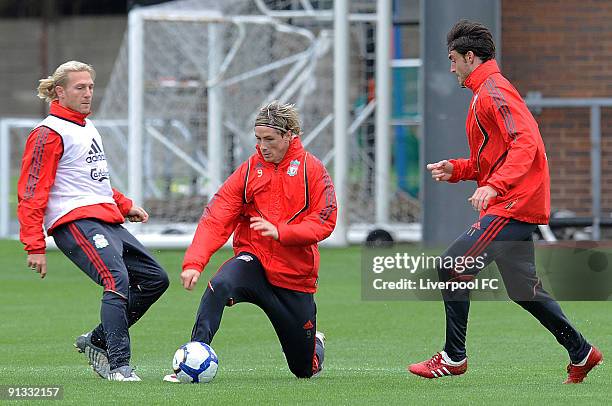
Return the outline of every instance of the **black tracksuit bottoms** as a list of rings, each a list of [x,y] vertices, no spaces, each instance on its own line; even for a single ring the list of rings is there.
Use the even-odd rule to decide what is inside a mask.
[[[256,256],[247,252],[242,252],[224,263],[208,284],[202,297],[192,334],[192,341],[198,341],[210,344],[219,327],[225,306],[230,306],[243,302],[254,304],[263,310],[274,327],[291,372],[299,378],[308,378],[319,371],[322,367],[324,357],[323,344],[316,337],[316,306],[313,294],[281,288],[270,284],[266,278],[264,269]]]
[[[460,236],[441,256],[454,258],[479,257],[487,265],[495,260],[508,294],[511,299],[530,313],[547,329],[553,334],[556,339],[568,352],[572,362],[578,363],[586,357],[591,347],[582,335],[571,325],[558,304],[544,289],[536,273],[534,248],[532,234],[538,226],[513,219],[487,215]],[[446,340],[444,349],[452,360],[457,361],[464,359],[466,355],[465,344],[470,303],[469,290],[465,289],[453,290],[442,290],[446,317]],[[439,267],[438,272],[440,281],[457,281],[470,279],[470,272],[465,271],[459,274],[455,269]]]
[[[128,328],[138,321],[149,308],[165,291],[170,286],[167,274],[141,243],[120,224],[111,224],[95,219],[80,219],[57,227],[53,233],[54,241],[61,251],[95,282],[103,287],[103,291],[100,317],[102,322],[92,332],[92,342],[107,350],[111,370],[129,364],[131,354]]]

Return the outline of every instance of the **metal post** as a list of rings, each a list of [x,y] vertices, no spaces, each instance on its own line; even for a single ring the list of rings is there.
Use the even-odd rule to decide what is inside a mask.
[[[142,144],[144,128],[144,96],[143,92],[144,88],[144,71],[143,67],[144,53],[144,37],[143,32],[144,16],[140,10],[134,10],[129,13],[128,26],[129,24],[129,50],[128,113],[129,130],[128,135],[128,189],[129,197],[137,204],[143,204],[143,176],[142,165],[143,161],[142,154],[143,153]]]
[[[1,120],[0,123],[0,238],[7,238],[9,235],[9,214],[10,208],[9,204],[10,182],[10,136],[8,124],[6,120]]]
[[[222,61],[222,44],[221,25],[217,23],[209,23],[208,26],[208,91],[208,110],[207,114],[208,128],[208,150],[207,150],[209,166],[210,187],[209,199],[213,196],[222,183],[224,154],[222,134],[223,129],[222,89],[218,84],[217,77]]]
[[[598,241],[601,237],[600,227],[601,217],[601,110],[599,106],[593,105],[590,109],[590,128],[591,150],[591,178],[592,200],[592,213],[593,217],[592,234],[592,239]]]
[[[540,94],[533,92],[529,92],[525,101],[530,108],[535,109],[545,107],[559,108],[560,107],[574,107],[578,108],[585,107],[590,107],[590,133],[591,149],[590,153],[591,163],[591,179],[592,213],[593,218],[592,229],[592,236],[593,240],[601,240],[601,134],[601,107],[612,107],[612,98],[542,98]]]
[[[339,245],[346,245],[347,225],[347,214],[348,202],[346,197],[348,164],[347,132],[349,111],[348,104],[348,83],[349,71],[348,67],[349,51],[348,0],[335,0],[334,5],[334,147],[335,151],[334,158],[334,181],[338,208],[338,214],[334,236],[334,241]]]
[[[378,0],[377,7],[376,48],[376,74],[375,78],[376,88],[376,100],[377,100],[375,121],[376,125],[375,134],[375,161],[376,169],[375,173],[376,195],[376,222],[380,225],[388,224],[389,214],[389,179],[390,155],[389,139],[390,125],[390,102],[391,98],[390,73],[391,5],[391,0]]]

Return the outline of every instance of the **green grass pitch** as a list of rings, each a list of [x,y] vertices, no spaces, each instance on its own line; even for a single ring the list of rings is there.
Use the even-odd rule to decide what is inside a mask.
[[[97,377],[88,367],[84,356],[76,352],[72,345],[75,337],[98,323],[101,290],[59,252],[49,252],[47,278],[42,280],[25,266],[25,254],[17,241],[0,241],[1,326],[0,331],[0,385],[64,385],[64,402],[75,404],[206,404],[294,404],[298,403],[345,404],[606,404],[611,398],[612,368],[605,364],[595,369],[582,385],[562,385],[568,360],[565,351],[535,319],[511,302],[476,302],[472,304],[468,342],[469,368],[466,375],[436,380],[428,380],[410,375],[405,369],[407,364],[425,359],[441,348],[444,336],[443,310],[440,302],[367,302],[360,298],[360,248],[322,249],[319,292],[316,297],[318,305],[318,326],[327,336],[325,371],[318,379],[298,381],[288,370],[272,327],[261,311],[252,305],[242,304],[226,309],[220,330],[212,344],[220,359],[219,373],[211,384],[173,385],[160,381],[164,374],[169,373],[172,355],[178,346],[188,341],[201,294],[211,273],[231,254],[223,250],[215,256],[195,291],[187,292],[180,285],[178,276],[183,253],[178,251],[153,252],[171,276],[170,289],[141,321],[131,329],[133,362],[144,382],[136,383],[107,382]],[[575,325],[608,356],[612,356],[611,302],[566,302],[561,305]]]

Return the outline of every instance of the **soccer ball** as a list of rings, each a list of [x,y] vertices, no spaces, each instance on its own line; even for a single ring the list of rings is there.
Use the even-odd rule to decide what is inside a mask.
[[[189,342],[178,349],[175,353],[173,360],[173,369],[178,379],[182,383],[205,383],[209,382],[215,377],[218,367],[218,359],[216,354],[210,346],[201,342]]]

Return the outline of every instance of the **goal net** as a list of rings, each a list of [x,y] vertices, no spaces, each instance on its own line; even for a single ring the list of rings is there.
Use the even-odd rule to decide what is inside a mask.
[[[303,141],[306,147],[326,165],[333,177],[333,22],[330,17],[333,10],[333,1],[289,0],[184,0],[135,9],[130,12],[129,26],[99,108],[93,118],[103,138],[113,184],[148,210],[151,216],[149,223],[137,226],[140,238],[153,246],[183,246],[189,243],[204,206],[227,176],[254,151],[253,121],[260,107],[273,100],[295,103],[302,117]],[[375,21],[367,18],[350,22],[349,71],[351,119],[349,129],[349,163],[346,206],[349,230],[362,230],[352,240],[361,240],[375,219],[374,111]],[[411,223],[418,217],[418,202],[397,188],[394,174],[390,180],[390,222]],[[350,2],[350,12],[373,16],[376,11],[376,1],[355,0]],[[139,111],[140,137],[133,137],[135,122],[128,112]],[[302,16],[286,17],[296,12]]]

